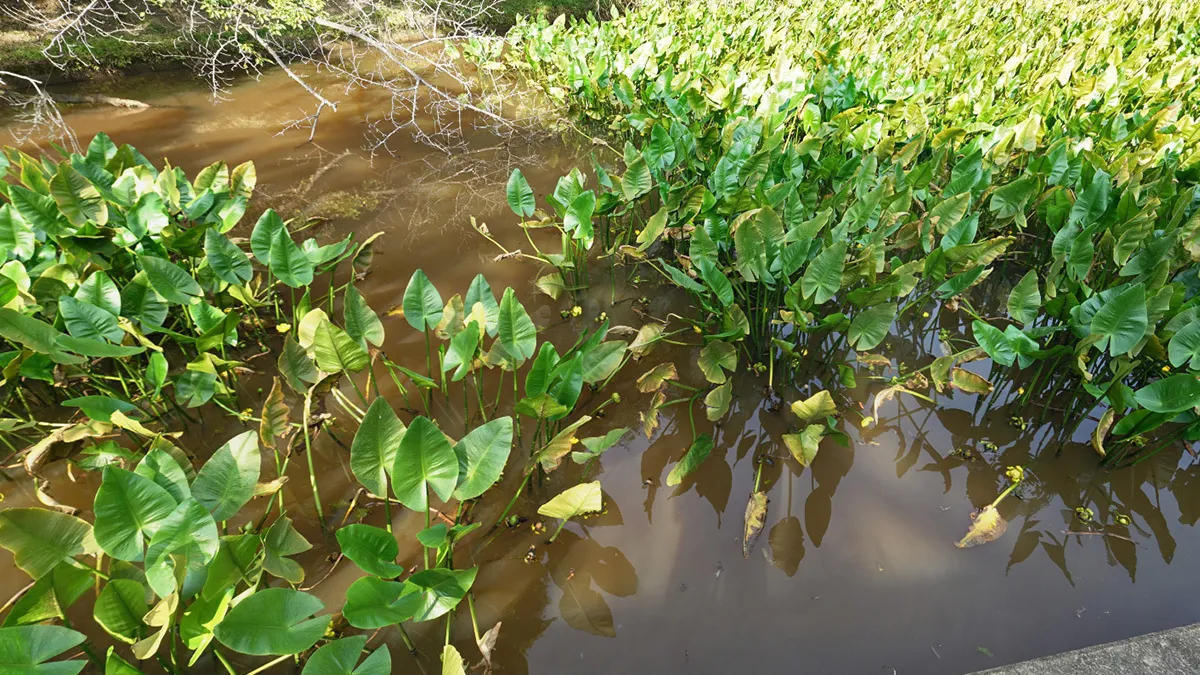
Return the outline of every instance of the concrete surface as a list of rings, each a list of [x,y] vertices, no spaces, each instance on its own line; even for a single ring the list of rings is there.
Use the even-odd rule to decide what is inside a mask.
[[[1191,626],[1155,633],[1122,641],[1079,650],[980,672],[976,675],[1200,675],[1200,623]]]

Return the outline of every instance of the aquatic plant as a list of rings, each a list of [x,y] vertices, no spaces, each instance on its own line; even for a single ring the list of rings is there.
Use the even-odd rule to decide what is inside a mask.
[[[486,661],[496,628],[480,636],[469,592],[477,569],[455,569],[454,546],[482,524],[470,520],[471,507],[512,467],[523,479],[495,527],[501,526],[531,479],[556,470],[567,455],[588,467],[626,431],[579,439],[580,430],[615,399],[599,393],[631,358],[630,344],[609,338],[607,322],[562,351],[544,339],[511,287],[498,298],[482,274],[446,302],[423,270],[414,271],[398,311],[425,338],[425,375],[394,362],[383,351],[385,325],[354,284],[371,263],[375,237],[323,246],[311,239],[296,244],[289,224],[271,209],[260,215],[245,242],[230,235],[247,209],[255,178],[253,165],[207,167],[191,182],[176,168],[157,169],[130,146],[116,147],[103,134],[93,140],[87,156],[65,153],[57,163],[10,150],[5,155],[16,180],[0,183],[8,200],[0,209],[6,251],[3,338],[15,348],[5,354],[5,443],[21,455],[46,507],[0,509],[0,543],[34,582],[13,600],[0,640],[38,647],[13,658],[42,660],[83,642],[82,633],[45,621],[65,621],[66,610],[95,588],[95,626],[125,645],[101,657],[82,647],[94,666],[134,673],[132,662],[153,658],[168,672],[181,672],[209,653],[233,673],[228,653],[276,657],[253,672],[307,653],[328,637],[330,618],[317,597],[299,589],[307,572],[293,557],[312,547],[293,525],[282,490],[297,450],[306,458],[313,507],[323,526],[326,518],[313,459],[314,437],[343,424],[354,429],[348,464],[367,499],[383,501],[385,527],[345,522],[335,533],[343,555],[367,574],[348,589],[343,614],[351,629],[375,630],[392,624],[408,642],[402,623],[438,620],[466,601]],[[70,455],[75,467],[102,473],[90,523],[50,497],[39,476],[53,449],[90,438],[104,438]],[[187,409],[211,405],[258,427],[229,439],[199,467],[174,441],[192,419]],[[275,353],[275,377],[258,416],[239,408],[239,375],[254,344]],[[407,575],[391,525],[394,504],[424,514],[426,528],[415,537],[424,551],[424,570]],[[600,509],[599,482],[592,481],[547,502],[542,511],[564,521]],[[312,653],[305,671],[329,672],[329,660],[354,662],[366,638],[338,635]],[[403,400],[407,425],[380,392],[380,376],[389,378]],[[390,663],[386,648],[370,653],[359,668],[373,671]],[[339,407],[346,422],[321,412],[329,402]],[[434,504],[458,502],[453,519]],[[445,657],[462,659],[449,644],[449,617]],[[63,667],[78,672],[86,663],[70,660]],[[487,381],[494,379],[494,396],[484,397]]]

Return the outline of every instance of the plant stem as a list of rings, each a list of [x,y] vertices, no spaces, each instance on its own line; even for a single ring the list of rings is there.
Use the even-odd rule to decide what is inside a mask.
[[[397,623],[396,626],[406,646],[409,650],[410,654],[417,654],[417,649],[401,623]]]
[[[508,514],[515,504],[519,496],[526,486],[533,472],[526,472],[521,484],[516,492],[495,524],[494,527],[500,526],[504,521]]]
[[[481,642],[481,637],[479,631],[475,607],[473,601],[473,593],[468,592],[467,597],[469,610],[474,636],[477,643]]]
[[[320,499],[313,461],[310,428],[309,422],[312,396],[315,387],[310,387],[306,393],[305,398],[302,423],[305,446],[305,451],[314,503],[320,524],[324,528],[325,524],[322,505]]]
[[[247,675],[256,675],[292,657],[292,654],[288,654],[279,657],[245,674]]]

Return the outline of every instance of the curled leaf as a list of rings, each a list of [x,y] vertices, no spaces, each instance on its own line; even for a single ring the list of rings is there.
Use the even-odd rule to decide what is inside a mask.
[[[263,403],[259,433],[263,446],[273,450],[277,448],[277,439],[285,439],[291,432],[288,424],[290,409],[285,402],[280,378],[275,376],[270,394]]]
[[[678,380],[678,374],[675,366],[673,362],[659,364],[639,377],[637,381],[637,386],[638,390],[644,393],[648,393],[660,390],[665,384],[666,380]]]
[[[956,367],[951,370],[950,384],[955,388],[967,393],[976,394],[987,394],[991,392],[993,388],[992,383],[980,376],[970,371]]]
[[[1107,456],[1104,444],[1104,440],[1113,424],[1115,419],[1115,409],[1109,408],[1104,414],[1091,435],[1091,443],[1096,452],[1103,458]]]
[[[750,553],[753,548],[765,525],[765,520],[767,512],[768,498],[766,492],[756,491],[751,495],[746,507],[743,546],[743,553],[745,558],[749,558]]]
[[[493,627],[485,632],[477,641],[477,645],[483,658],[481,664],[484,675],[490,675],[492,668],[492,654],[496,645],[501,627],[502,622],[498,622]]]
[[[643,326],[638,332],[636,337],[629,346],[629,350],[635,358],[641,358],[649,354],[657,344],[661,338],[663,331],[663,325],[656,323],[650,323]]]

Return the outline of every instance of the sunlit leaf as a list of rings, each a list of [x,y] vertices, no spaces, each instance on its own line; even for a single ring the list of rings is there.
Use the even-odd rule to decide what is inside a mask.
[[[93,534],[92,526],[79,518],[62,513],[39,508],[10,508],[0,511],[0,546],[12,552],[15,565],[36,580],[49,573],[63,560],[82,554],[91,555],[100,551]]]
[[[567,489],[539,507],[538,514],[557,519],[567,520],[585,514],[598,512],[602,508],[601,487],[599,481],[580,484]]]
[[[247,431],[229,440],[217,450],[199,471],[192,485],[192,493],[195,499],[209,510],[216,521],[228,520],[253,497],[255,485],[259,479],[261,464],[259,448],[255,432]]]
[[[830,393],[826,390],[821,390],[804,400],[791,403],[791,411],[803,422],[811,422],[837,414],[837,407]]]

